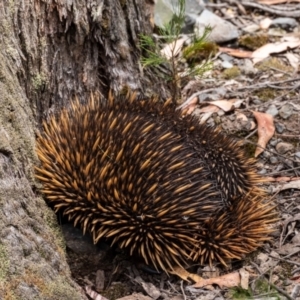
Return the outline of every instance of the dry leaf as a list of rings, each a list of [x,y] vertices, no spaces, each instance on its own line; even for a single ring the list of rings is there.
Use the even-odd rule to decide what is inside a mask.
[[[219,107],[218,107],[214,105],[207,105],[209,106],[205,106],[199,109],[199,112],[203,113],[212,112],[210,113],[218,112],[220,110]]]
[[[189,101],[188,105],[185,107],[184,108],[183,112],[188,115],[192,113],[194,110],[198,102],[198,97],[194,97],[191,101]]]
[[[200,124],[204,124],[211,116],[213,113],[214,112],[207,112],[203,114],[200,120]]]
[[[134,280],[140,284],[143,288],[146,293],[153,299],[155,300],[159,298],[161,296],[161,292],[157,289],[155,285],[150,282],[146,282],[139,276],[137,276]]]
[[[245,102],[244,101],[243,99],[232,99],[228,101],[232,101],[234,108],[240,108],[241,104]]]
[[[274,134],[275,130],[275,128],[273,120],[273,116],[269,114],[258,112],[253,111],[253,114],[257,122],[258,126],[258,140],[257,144],[261,147],[257,147],[255,153],[255,157],[256,157],[264,151],[262,148],[266,148],[267,142],[271,139]]]
[[[245,114],[241,113],[237,113],[236,115],[236,119],[242,121],[247,122],[248,120],[247,116]]]
[[[295,71],[298,70],[299,63],[299,59],[295,54],[288,52],[290,53],[286,53],[285,55],[288,60],[290,64],[294,69]]]
[[[203,279],[203,278],[199,281],[198,281],[192,286],[195,288],[200,288],[205,287],[209,285],[216,284],[222,288],[223,287],[235,287],[240,285],[241,281],[240,274],[237,272],[233,272],[235,273],[230,273],[222,276],[208,279]]]
[[[165,56],[168,60],[169,59],[179,54],[179,53],[188,37],[183,37],[179,39],[178,39],[167,45],[161,50],[161,55]]]
[[[248,290],[249,286],[249,272],[248,272],[243,268],[239,270],[240,277],[241,279],[240,284],[243,289]]]
[[[143,288],[150,297],[155,300],[159,298],[161,295],[160,291],[157,289],[155,285],[149,282],[146,282],[142,281],[141,284]]]
[[[251,58],[252,56],[252,52],[248,51],[241,50],[237,49],[234,49],[225,47],[221,47],[220,46],[219,51],[225,53],[234,57],[241,58]]]
[[[255,64],[261,61],[266,58],[272,53],[279,53],[285,51],[289,49],[295,48],[300,46],[300,40],[298,39],[292,39],[294,40],[287,41],[283,41],[275,43],[269,43],[259,48],[252,53],[252,57],[254,65]]]
[[[277,187],[278,188],[275,188],[274,192],[276,192],[288,189],[300,189],[300,180],[294,180],[296,181],[292,181],[285,184]]]
[[[242,124],[247,124],[247,126],[249,121],[250,125],[250,128],[248,128],[246,129],[252,130],[256,128],[256,125],[254,121],[250,120],[248,120],[247,116],[244,114],[239,112],[237,113],[236,114],[236,120]]]
[[[218,101],[206,102],[209,103],[212,105],[216,106],[220,108],[224,111],[227,112],[233,110],[234,108],[233,102],[235,102],[235,100],[231,101],[233,100],[216,100]]]
[[[254,121],[252,121],[251,120],[250,125],[251,123],[250,130],[254,130],[256,127],[256,125]]]
[[[108,300],[107,298],[101,295],[93,290],[92,289],[90,286],[85,286],[85,290],[87,294],[91,299],[96,300]]]
[[[173,271],[171,273],[177,276],[186,281],[188,281],[188,279],[192,279],[195,283],[192,287],[196,288],[200,288],[204,287],[211,290],[213,289],[212,284],[216,284],[221,287],[231,287],[240,286],[242,282],[243,284],[243,288],[247,289],[249,282],[249,274],[246,270],[242,269],[237,272],[227,274],[222,276],[205,279],[196,274],[190,273],[188,272],[184,269],[179,267],[175,267]]]
[[[188,278],[192,279],[193,281],[198,282],[196,281],[203,279],[199,275],[187,272],[186,270],[180,267],[175,267],[173,271],[171,271],[169,272],[175,275],[176,275],[182,279],[186,281],[189,281]]]
[[[212,112],[210,113],[217,112],[221,109],[226,112],[233,110],[234,110],[235,106],[235,103],[239,103],[240,104],[238,100],[234,99],[230,99],[232,100],[219,100],[206,102],[204,102],[210,104],[207,106],[205,106],[200,109],[199,108],[199,112],[203,113]]]
[[[260,23],[260,28],[263,29],[268,29],[272,23],[272,20],[270,18],[267,18],[263,19]]]
[[[171,271],[170,272],[170,273],[178,276],[179,277],[183,280],[188,281],[189,273],[190,272],[188,272],[184,269],[180,267],[176,267]]]

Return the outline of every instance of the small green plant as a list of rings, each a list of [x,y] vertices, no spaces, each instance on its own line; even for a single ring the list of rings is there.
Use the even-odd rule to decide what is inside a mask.
[[[173,10],[174,14],[171,20],[161,28],[160,27],[157,41],[152,36],[146,35],[140,35],[140,44],[142,51],[142,57],[141,62],[144,68],[155,68],[159,66],[166,66],[165,71],[159,73],[167,82],[171,82],[173,94],[173,99],[178,99],[180,96],[180,89],[181,83],[184,79],[201,75],[206,71],[211,68],[211,66],[208,59],[197,65],[193,65],[185,72],[179,73],[184,65],[180,51],[186,38],[181,36],[181,32],[185,19],[185,0],[177,0],[175,5],[173,1]],[[207,28],[201,38],[194,38],[187,51],[194,52],[198,49],[203,49],[203,44],[205,44],[211,29]],[[162,41],[165,47],[162,52],[162,47],[160,45]]]
[[[240,287],[235,287],[230,289],[228,293],[228,299],[239,300],[262,299],[270,299],[270,298],[278,300],[281,299],[279,294],[267,280],[263,278],[258,278],[252,286],[253,290],[250,289],[250,288],[246,290]]]
[[[230,297],[230,299],[239,300],[253,299],[253,295],[252,295],[251,291],[243,289],[242,287],[234,287],[236,288],[232,288],[229,293]]]
[[[140,44],[142,49],[146,51],[147,57],[142,57],[142,60],[141,60],[144,67],[153,66],[157,66],[165,62],[166,61],[164,57],[158,54],[158,51],[157,46],[154,40],[151,36],[143,35],[141,35],[141,39]]]
[[[255,281],[255,291],[256,297],[264,296],[265,298],[272,297],[272,298],[280,300],[281,299],[279,294],[277,290],[275,288],[274,290],[274,285],[264,278],[260,278]]]

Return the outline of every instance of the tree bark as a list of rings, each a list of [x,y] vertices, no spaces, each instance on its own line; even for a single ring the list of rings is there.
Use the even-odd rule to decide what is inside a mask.
[[[152,30],[151,22],[154,2],[149,0],[3,0],[0,3],[0,164],[0,221],[1,231],[0,254],[0,299],[86,299],[85,295],[71,279],[65,256],[65,245],[54,214],[46,205],[38,190],[39,185],[34,178],[34,166],[37,162],[35,151],[35,130],[50,111],[55,111],[66,105],[75,95],[84,100],[92,93],[106,94],[111,88],[116,94],[129,89],[138,91],[142,95],[157,93],[167,96],[162,84],[155,76],[144,76],[140,61],[139,37],[141,33],[150,34]]]

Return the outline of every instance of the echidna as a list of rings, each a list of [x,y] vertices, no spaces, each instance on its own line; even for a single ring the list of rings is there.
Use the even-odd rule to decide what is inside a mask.
[[[217,130],[199,124],[197,120],[191,116],[181,117],[180,113],[175,111],[169,101],[164,104],[154,101],[139,101],[133,96],[116,100],[110,95],[106,104],[92,98],[86,103],[81,105],[77,99],[69,109],[64,109],[57,117],[52,116],[48,122],[44,122],[44,131],[39,137],[37,143],[37,153],[41,163],[36,169],[36,176],[43,184],[43,193],[56,212],[60,210],[76,224],[80,224],[85,232],[89,230],[96,244],[102,237],[110,240],[112,244],[118,243],[121,248],[127,248],[130,254],[136,254],[143,258],[146,263],[167,271],[190,260],[202,263],[217,261],[225,264],[228,259],[236,258],[241,259],[243,255],[254,250],[268,239],[269,226],[274,220],[274,206],[265,200],[265,194],[256,186],[260,179],[255,173],[253,160],[246,158],[240,144]]]

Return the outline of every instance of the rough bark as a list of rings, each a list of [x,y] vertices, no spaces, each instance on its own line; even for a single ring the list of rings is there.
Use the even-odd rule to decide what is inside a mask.
[[[140,33],[151,33],[150,21],[153,5],[151,0],[136,1],[104,0],[62,0],[32,1],[28,4],[19,5],[14,17],[14,31],[17,32],[20,68],[18,75],[19,80],[25,90],[28,97],[31,101],[39,120],[45,111],[57,104],[64,106],[69,99],[75,94],[80,97],[84,98],[92,91],[97,91],[105,94],[109,88],[117,92],[127,88],[145,93],[150,84],[148,80],[142,77],[142,70],[140,62],[139,37]]]
[[[75,95],[82,99],[87,98],[91,92],[97,92],[105,95],[109,89],[119,92],[129,89],[136,90],[144,94],[161,89],[160,81],[143,77],[138,44],[140,33],[151,33],[152,0],[43,0],[2,0],[0,4],[0,215],[1,236],[0,247],[0,299],[86,299],[75,283],[72,281],[65,257],[63,238],[58,228],[55,216],[45,203],[38,191],[38,184],[34,179],[34,165],[38,162],[34,151],[35,143],[35,129],[49,112],[67,105],[68,101]]]

